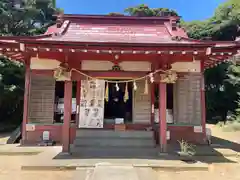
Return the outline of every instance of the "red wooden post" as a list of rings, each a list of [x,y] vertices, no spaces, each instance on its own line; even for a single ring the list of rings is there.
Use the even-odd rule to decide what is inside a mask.
[[[151,86],[151,122],[152,128],[154,125],[154,109],[155,95],[155,83],[152,83]]]
[[[151,87],[151,126],[153,129],[153,136],[155,140],[155,143],[158,144],[158,135],[157,130],[154,126],[155,120],[154,122],[155,117],[154,114],[155,106],[154,108],[155,100],[155,83],[153,82],[150,87]]]
[[[30,59],[28,59],[30,58],[26,59],[25,64],[25,83],[24,100],[23,116],[22,129],[22,137],[21,144],[24,144],[26,141],[27,140],[26,125],[28,122],[28,116],[29,102],[30,86]]]
[[[202,110],[201,112],[202,116],[201,114],[202,120],[202,130],[204,138],[204,141],[206,141],[206,105],[205,92],[205,88],[204,73],[204,61],[201,61],[201,85],[200,89],[201,87],[200,93],[201,91],[201,107],[202,105],[201,110]]]
[[[80,109],[80,105],[81,91],[81,80],[80,80],[78,81],[77,82],[76,100],[76,124],[78,128],[79,126],[79,120],[80,120],[79,116],[80,112],[79,113]]]
[[[64,119],[62,131],[62,142],[63,146],[62,151],[68,153],[70,152],[70,125],[72,109],[72,81],[65,81],[64,88]]]
[[[160,142],[160,148],[161,152],[166,152],[167,148],[167,144],[166,133],[167,129],[166,118],[166,99],[167,101],[166,94],[166,83],[161,83],[160,81],[159,88],[159,118]]]

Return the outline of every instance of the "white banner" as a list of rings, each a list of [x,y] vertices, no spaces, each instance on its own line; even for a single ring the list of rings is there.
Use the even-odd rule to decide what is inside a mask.
[[[79,127],[82,128],[103,128],[104,112],[104,105],[105,85],[105,81],[103,80],[82,80],[81,83],[81,95],[80,104],[79,123]]]

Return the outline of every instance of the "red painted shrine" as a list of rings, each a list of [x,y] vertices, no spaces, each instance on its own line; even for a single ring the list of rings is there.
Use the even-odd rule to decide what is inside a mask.
[[[0,37],[0,53],[7,57],[24,63],[26,67],[23,123],[22,132],[22,144],[35,144],[42,140],[42,133],[47,130],[51,139],[63,145],[63,151],[68,152],[79,131],[85,132],[84,129],[118,131],[153,131],[155,138],[159,139],[160,149],[166,151],[167,142],[173,142],[183,139],[191,142],[202,143],[206,142],[206,128],[205,97],[203,71],[226,61],[237,53],[240,46],[239,42],[221,42],[197,40],[188,38],[186,32],[177,25],[178,17],[121,17],[86,15],[64,15],[58,17],[57,25],[50,26],[45,34],[31,37]]]

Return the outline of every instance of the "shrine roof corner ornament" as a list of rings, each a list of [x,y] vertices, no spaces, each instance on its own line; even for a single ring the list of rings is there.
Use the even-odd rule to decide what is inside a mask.
[[[41,35],[29,37],[10,37],[4,36],[0,37],[0,53],[11,58],[18,60],[22,60],[26,52],[33,51],[33,52],[44,51],[59,51],[59,52],[67,50],[71,52],[82,52],[93,51],[97,53],[101,52],[114,53],[120,53],[124,51],[126,53],[140,53],[147,54],[151,53],[162,54],[166,53],[172,55],[176,53],[180,53],[183,55],[190,52],[194,55],[201,53],[201,56],[207,56],[205,66],[209,67],[230,57],[238,53],[240,45],[240,41],[224,41],[224,42],[205,40],[197,40],[188,38],[187,33],[180,27],[176,24],[180,17],[142,17],[120,16],[88,15],[73,15],[68,14],[59,16],[56,24],[49,27],[45,33]]]

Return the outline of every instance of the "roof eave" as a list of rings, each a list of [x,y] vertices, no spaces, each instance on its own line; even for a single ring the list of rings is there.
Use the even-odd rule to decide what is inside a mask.
[[[173,43],[164,43],[166,42],[160,43],[132,43],[114,42],[90,42],[72,41],[64,41],[46,40],[40,40],[26,39],[22,39],[17,42],[28,44],[39,44],[58,45],[72,45],[77,46],[75,45],[93,46],[97,45],[98,46],[121,46],[129,47],[127,46],[140,47],[138,46],[145,47],[159,47],[166,46],[171,47],[175,46],[180,47],[212,47],[216,44],[212,43],[177,43],[179,42]]]

